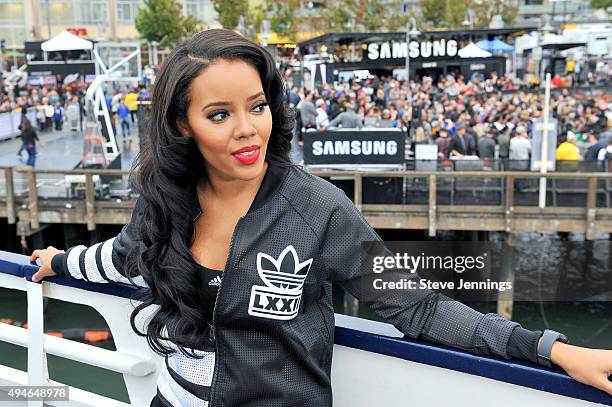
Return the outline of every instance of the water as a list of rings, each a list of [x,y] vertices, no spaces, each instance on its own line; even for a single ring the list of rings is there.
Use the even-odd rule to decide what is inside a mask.
[[[47,358],[50,378],[56,381],[129,403],[129,398],[124,384],[122,375],[108,370],[94,367],[48,354]],[[69,328],[77,328],[104,329],[108,327],[101,315],[91,307],[50,299],[46,307],[45,320],[45,330],[57,330]],[[0,318],[9,318],[16,321],[24,322],[27,318],[27,302],[25,292],[0,288]],[[0,364],[22,370],[27,370],[27,349],[23,347],[0,342]],[[110,342],[97,345],[110,350],[115,350],[114,344]]]

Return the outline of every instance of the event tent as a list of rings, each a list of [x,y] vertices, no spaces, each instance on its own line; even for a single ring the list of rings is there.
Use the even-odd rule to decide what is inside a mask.
[[[498,39],[492,40],[484,40],[478,41],[475,45],[481,49],[490,52],[510,52],[514,51],[514,47],[511,46]]]
[[[462,58],[484,58],[489,57],[493,54],[478,47],[474,43],[470,42],[468,45],[458,51],[458,55]]]
[[[92,42],[79,37],[67,31],[64,31],[55,37],[41,44],[41,49],[46,52],[57,51],[86,50],[90,50],[94,47]]]

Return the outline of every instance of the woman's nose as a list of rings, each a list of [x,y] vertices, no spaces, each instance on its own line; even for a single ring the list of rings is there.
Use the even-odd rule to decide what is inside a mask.
[[[248,114],[239,115],[237,124],[234,132],[234,136],[239,139],[239,138],[248,137],[255,135],[256,131],[254,126],[249,119]]]

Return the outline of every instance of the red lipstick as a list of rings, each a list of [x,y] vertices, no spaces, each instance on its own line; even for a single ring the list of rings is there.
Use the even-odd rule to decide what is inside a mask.
[[[254,164],[257,160],[259,156],[260,147],[257,145],[251,145],[253,146],[244,147],[240,149],[233,152],[232,155],[241,163],[245,165],[249,165]]]

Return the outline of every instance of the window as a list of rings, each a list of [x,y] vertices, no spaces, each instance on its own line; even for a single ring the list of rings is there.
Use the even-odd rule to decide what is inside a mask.
[[[6,41],[5,45],[7,49],[12,49],[23,48],[26,37],[26,32],[25,25],[21,25],[3,24],[1,39],[2,37]]]
[[[204,1],[200,0],[185,0],[185,4],[184,11],[186,15],[191,15],[197,18],[203,22],[210,22],[213,20],[216,13],[213,5],[211,1],[209,0]]]
[[[48,6],[46,2],[41,5],[42,17],[42,21],[46,23],[48,16],[51,24],[74,24],[74,15],[73,0],[49,0]]]
[[[75,2],[76,8],[75,22],[79,24],[94,24],[105,23],[107,20],[107,1],[103,0],[78,0]]]
[[[142,0],[117,0],[117,18],[118,22],[123,23],[132,23],[138,14],[139,8],[142,4]]]
[[[17,23],[25,23],[24,14],[24,8],[22,2],[16,1],[4,1],[0,0],[0,21],[4,22]]]

